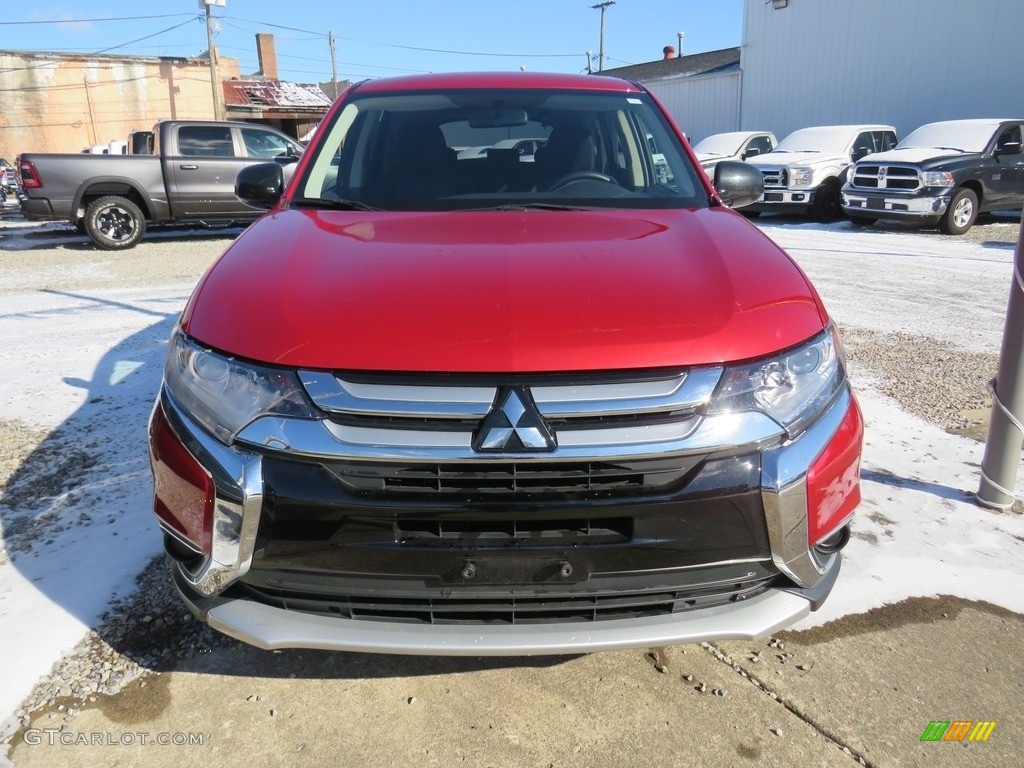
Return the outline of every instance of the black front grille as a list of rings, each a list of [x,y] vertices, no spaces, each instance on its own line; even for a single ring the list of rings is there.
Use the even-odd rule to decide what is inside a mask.
[[[324,463],[325,468],[346,486],[347,491],[360,498],[403,499],[413,501],[491,501],[505,499],[581,499],[639,495],[678,488],[704,457],[676,457],[671,459],[649,459],[607,462],[508,462],[435,464],[431,463],[359,462],[341,461]]]
[[[868,164],[859,164],[856,168],[852,184],[855,188],[870,189],[883,189],[903,191],[916,191],[921,185],[920,177],[916,168],[907,166]]]
[[[677,589],[665,588],[595,591],[578,594],[567,593],[546,595],[458,597],[453,598],[424,596],[388,597],[357,595],[322,595],[311,592],[284,590],[246,584],[234,587],[238,596],[285,609],[357,620],[426,624],[467,624],[500,625],[538,624],[553,622],[593,622],[607,620],[659,616],[739,602],[766,591],[778,576],[758,569],[749,570],[732,580],[708,582]]]
[[[566,519],[517,519],[509,520],[480,518],[472,520],[428,519],[399,519],[396,524],[396,540],[403,544],[418,546],[464,547],[468,545],[492,548],[513,544],[520,549],[535,547],[614,544],[628,542],[633,534],[633,520],[628,518]]]

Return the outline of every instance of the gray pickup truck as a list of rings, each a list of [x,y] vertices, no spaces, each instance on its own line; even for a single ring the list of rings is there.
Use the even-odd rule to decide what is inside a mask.
[[[64,220],[71,222],[100,248],[114,250],[131,248],[143,237],[148,223],[190,221],[214,225],[255,219],[259,213],[239,202],[234,193],[235,177],[243,167],[273,159],[286,164],[286,177],[303,148],[293,139],[269,127],[250,123],[214,121],[163,121],[154,126],[155,155],[108,155],[23,153],[18,160],[18,170],[25,197],[22,202],[23,215],[31,221]]]

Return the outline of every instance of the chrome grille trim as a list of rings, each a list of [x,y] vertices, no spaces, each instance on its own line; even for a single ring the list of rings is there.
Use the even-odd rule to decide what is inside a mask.
[[[301,370],[299,377],[309,396],[319,408],[329,413],[356,416],[438,419],[478,419],[487,415],[499,386],[458,386],[423,384],[404,385],[400,384],[354,382],[327,372]],[[643,413],[690,411],[707,404],[722,374],[722,367],[706,367],[665,378],[644,381],[586,384],[545,385],[531,386],[531,392],[542,415],[549,418],[591,418]]]
[[[696,369],[672,379],[624,384],[601,384],[574,386],[539,386],[530,388],[541,415],[551,418],[580,418],[644,413],[694,410],[708,403],[722,374],[722,367]]]
[[[299,370],[299,377],[309,396],[318,407],[330,413],[417,418],[481,418],[488,412],[498,387],[490,386],[477,387],[415,386],[384,384],[368,384],[344,380],[326,372]]]
[[[878,163],[864,163],[855,166],[851,186],[856,189],[871,190],[884,190],[904,192],[915,192],[924,187],[919,170],[913,166]]]

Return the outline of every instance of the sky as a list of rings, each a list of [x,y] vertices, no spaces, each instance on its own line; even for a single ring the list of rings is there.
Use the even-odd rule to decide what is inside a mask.
[[[280,78],[297,82],[322,82],[332,79],[328,32],[335,36],[337,78],[353,80],[427,72],[521,69],[570,73],[586,71],[587,51],[593,52],[595,70],[600,43],[601,12],[594,7],[600,0],[435,0],[426,3],[409,0],[333,0],[226,0],[226,6],[211,9],[218,30],[215,39],[220,55],[238,58],[243,75],[259,70],[254,35],[258,32],[274,33]],[[134,0],[35,0],[23,6],[7,2],[0,12],[0,32],[4,49],[159,56],[195,56],[207,49],[204,13],[196,0],[165,0],[159,3]],[[743,0],[617,0],[605,10],[605,69],[661,59],[664,45],[677,46],[677,33],[685,32],[684,53],[697,53],[735,46],[741,43]]]

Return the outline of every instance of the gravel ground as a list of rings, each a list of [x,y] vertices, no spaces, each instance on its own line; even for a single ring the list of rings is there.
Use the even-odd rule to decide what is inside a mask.
[[[176,595],[166,563],[158,557],[139,576],[135,596],[110,608],[97,631],[92,631],[41,680],[16,714],[26,724],[29,713],[45,708],[56,721],[88,699],[115,691],[140,675],[173,667],[177,662],[212,649],[237,643],[193,620]],[[237,231],[185,235],[172,231],[147,241],[127,254],[110,254],[95,250],[84,239],[62,224],[31,228],[9,218],[0,223],[0,293],[57,287],[64,290],[123,285],[155,285],[196,280]],[[971,434],[989,403],[987,383],[996,373],[997,355],[968,353],[926,337],[843,328],[850,373],[855,382],[865,382],[897,400],[903,408],[951,432]],[[67,461],[88,464],[88,459],[54,452],[52,465],[26,472],[21,464],[46,434],[21,422],[0,421],[0,489],[5,505],[17,504],[30,511],[35,501],[73,489],[74,472],[67,472]],[[1012,218],[1002,217],[978,225],[966,236],[979,242],[1016,242],[1018,229]],[[32,523],[27,520],[24,529],[5,531],[8,548],[30,547]],[[934,371],[943,370],[942,387],[935,386]]]

